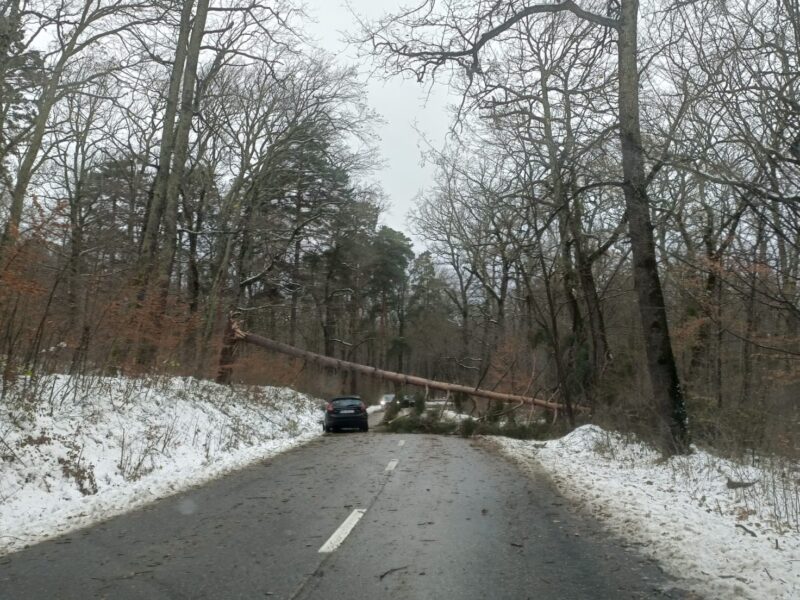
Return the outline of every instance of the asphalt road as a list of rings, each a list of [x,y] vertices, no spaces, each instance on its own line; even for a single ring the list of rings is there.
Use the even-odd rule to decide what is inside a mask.
[[[578,515],[552,489],[544,476],[530,478],[478,443],[455,437],[369,433],[333,434],[212,483],[92,527],[0,558],[0,599],[258,599],[515,599],[687,598],[659,570],[606,535],[597,524]],[[320,552],[343,523],[362,515],[336,550]]]

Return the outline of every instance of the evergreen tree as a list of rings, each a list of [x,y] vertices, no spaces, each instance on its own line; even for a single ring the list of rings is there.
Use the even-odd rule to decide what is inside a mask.
[[[17,152],[18,145],[22,142],[35,114],[35,104],[31,99],[30,91],[38,85],[41,78],[42,60],[38,52],[26,49],[23,40],[23,32],[17,4],[12,0],[3,4],[3,13],[0,17],[0,185],[6,193],[13,184],[9,179],[10,162]]]

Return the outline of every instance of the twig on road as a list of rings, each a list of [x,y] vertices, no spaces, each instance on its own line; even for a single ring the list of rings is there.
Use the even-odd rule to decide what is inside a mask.
[[[390,569],[379,576],[379,580],[381,580],[388,575],[394,572],[395,572],[408,569],[408,565],[404,566]]]

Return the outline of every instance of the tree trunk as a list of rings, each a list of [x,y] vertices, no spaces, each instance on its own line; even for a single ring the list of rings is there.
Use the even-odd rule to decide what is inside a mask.
[[[535,398],[472,388],[468,386],[437,381],[390,371],[381,370],[370,366],[344,361],[303,350],[269,339],[257,335],[239,331],[229,323],[229,329],[226,333],[226,342],[229,331],[234,331],[237,339],[266,349],[301,358],[307,361],[314,362],[326,368],[350,371],[388,381],[404,386],[409,385],[436,390],[454,393],[458,392],[487,399],[536,405],[553,410],[564,410],[564,405]],[[225,353],[225,359],[233,355]],[[230,366],[231,362],[225,362],[224,366]]]
[[[753,385],[753,374],[754,368],[753,345],[751,341],[756,334],[758,318],[756,299],[761,282],[761,272],[766,258],[765,223],[763,217],[759,221],[753,251],[753,258],[751,262],[750,287],[747,298],[745,331],[742,343],[742,362],[741,366],[742,378],[740,397],[740,404],[750,404]]]
[[[235,233],[229,233],[221,237],[215,250],[215,255],[219,257],[212,272],[212,282],[207,295],[207,303],[203,320],[202,331],[195,369],[198,374],[202,373],[205,367],[210,343],[220,312],[220,305],[223,301],[223,291],[235,245],[236,237]],[[234,218],[233,211],[238,205],[235,192],[231,191],[223,206],[223,214],[220,221],[223,226],[236,227],[234,226],[244,227],[246,216],[240,215],[236,220],[236,224],[232,222]]]
[[[235,359],[237,338],[235,328],[235,322],[230,318],[227,323],[223,338],[223,343],[220,355],[218,373],[216,377],[216,382],[222,384],[230,384],[231,380],[233,364]]]
[[[570,427],[574,428],[575,422],[572,398],[572,392],[562,351],[560,337],[557,314],[550,277],[547,271],[544,258],[543,253],[539,253],[539,258],[542,271],[542,280],[544,284],[547,299],[550,335],[559,385],[566,409],[567,416]]]
[[[293,284],[290,301],[289,330],[289,343],[294,346],[296,344],[297,332],[297,326],[298,308],[300,293],[300,288],[298,284],[300,271],[301,239],[298,238],[295,242],[293,256],[292,268],[293,280]]]
[[[145,278],[154,265],[158,250],[158,234],[164,211],[164,206],[175,139],[174,132],[176,114],[186,58],[187,46],[191,29],[191,15],[195,0],[184,0],[174,60],[167,94],[159,155],[158,169],[153,184],[153,190],[147,208],[140,250],[140,276],[142,285],[146,284]]]
[[[80,186],[78,186],[77,195],[70,204],[70,248],[67,271],[67,294],[69,310],[69,330],[73,331],[84,322],[84,313],[83,308],[84,294],[82,276],[82,255],[84,244],[84,234],[83,221],[79,204],[80,200]]]
[[[334,356],[334,344],[333,340],[336,329],[336,320],[333,304],[335,297],[331,289],[331,280],[333,276],[331,271],[332,267],[328,264],[328,269],[325,280],[323,295],[323,303],[321,317],[321,324],[323,335],[323,353],[327,356]],[[383,361],[385,354],[382,350],[379,350],[379,360]]]
[[[208,12],[209,0],[199,0],[194,17],[190,39],[186,54],[186,62],[183,76],[180,109],[177,128],[175,134],[173,160],[168,179],[164,207],[163,237],[164,241],[159,260],[159,285],[161,296],[165,298],[169,285],[177,243],[177,226],[178,198],[188,156],[189,136],[193,114],[195,88],[200,51]]]
[[[569,241],[570,234],[569,221],[571,217],[569,200],[567,196],[563,179],[559,150],[552,129],[552,111],[549,99],[549,78],[546,71],[542,71],[540,84],[544,134],[548,155],[549,178],[552,186],[552,194],[558,215],[558,223],[561,240],[560,258],[563,285],[567,306],[570,314],[572,329],[574,336],[574,344],[581,344],[584,332],[583,320],[575,293],[575,275]],[[567,116],[563,119],[568,123],[569,113],[568,105],[565,109]],[[568,104],[568,95],[565,95],[565,104]],[[567,139],[567,151],[571,150]]]
[[[597,384],[605,368],[607,359],[609,355],[609,349],[602,307],[592,267],[593,261],[587,254],[584,244],[582,225],[582,211],[580,200],[576,198],[573,203],[573,210],[569,217],[581,290],[584,299],[592,346],[591,375],[593,388]]]
[[[666,308],[658,270],[655,244],[646,184],[639,116],[639,75],[637,59],[638,0],[622,0],[618,45],[619,93],[619,114],[625,195],[633,259],[634,282],[644,339],[647,363],[659,428],[658,434],[662,450],[669,454],[686,452],[688,448],[687,416],[683,391],[679,380],[670,338]]]
[[[195,212],[185,203],[184,210],[187,226],[190,230],[188,234],[187,271],[186,280],[189,316],[189,331],[184,346],[182,364],[187,365],[196,365],[199,330],[198,314],[200,306],[201,291],[200,270],[198,259],[198,234],[202,229],[203,225],[207,190],[206,186],[207,182],[205,179],[199,195],[199,199]]]

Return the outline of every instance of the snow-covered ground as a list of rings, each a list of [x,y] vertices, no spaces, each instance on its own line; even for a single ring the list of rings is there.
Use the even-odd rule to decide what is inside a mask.
[[[706,598],[800,599],[800,532],[798,487],[800,483],[800,465],[762,461],[760,468],[745,466],[696,450],[693,454],[665,460],[648,447],[588,424],[561,439],[546,442],[524,441],[498,437],[486,438],[524,467],[534,470],[543,468],[563,494],[597,517],[613,532],[639,546],[641,551],[655,558],[666,571]],[[755,482],[751,487],[736,487],[736,482]]]
[[[154,380],[52,376],[40,380],[26,398],[0,401],[0,555],[24,546],[118,514],[299,445],[321,434],[319,402],[289,389],[264,387],[227,387],[193,379],[165,378]]]
[[[441,419],[447,421],[458,421],[469,420],[473,418],[465,414],[456,412],[451,410],[444,410],[441,414]]]
[[[0,403],[0,554],[93,523],[206,481],[305,442],[321,434],[319,401],[287,389],[263,387],[231,388],[193,379],[165,378],[154,380],[52,376],[39,381],[24,397],[10,395]],[[542,442],[493,437],[488,439],[525,468],[547,471],[562,493],[599,518],[609,529],[658,561],[665,570],[707,598],[800,599],[800,465],[761,459],[758,466],[744,466],[701,451],[667,460],[644,445],[593,426],[584,426],[559,440]],[[444,418],[457,420],[464,417],[448,410]],[[756,482],[751,487],[737,487],[735,482]]]

